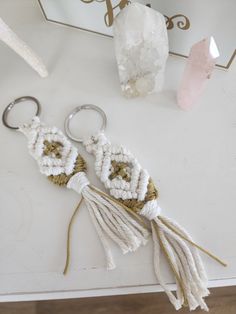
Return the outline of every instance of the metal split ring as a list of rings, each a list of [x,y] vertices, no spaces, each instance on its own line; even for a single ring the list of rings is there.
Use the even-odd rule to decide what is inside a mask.
[[[64,125],[65,132],[69,138],[77,142],[82,143],[83,141],[83,139],[75,136],[71,133],[70,127],[70,123],[74,116],[78,113],[83,110],[93,110],[97,112],[101,115],[102,119],[102,124],[100,128],[101,133],[102,132],[105,130],[107,123],[107,118],[105,113],[100,107],[90,104],[86,104],[77,107],[67,116],[65,120]]]
[[[24,97],[20,97],[11,102],[5,109],[3,112],[2,117],[2,121],[5,127],[16,130],[20,129],[19,128],[18,126],[13,126],[8,123],[8,116],[13,107],[17,104],[21,102],[27,101],[31,101],[35,103],[36,105],[36,114],[34,115],[38,116],[40,114],[41,108],[40,102],[34,97],[30,96],[22,96]]]

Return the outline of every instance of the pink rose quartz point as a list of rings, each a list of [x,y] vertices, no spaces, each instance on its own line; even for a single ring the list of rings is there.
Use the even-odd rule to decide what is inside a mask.
[[[215,66],[216,60],[219,56],[219,52],[217,46],[213,37],[209,37],[202,40],[193,45],[191,49],[179,88],[177,92],[177,102],[180,107],[185,110],[190,109],[193,105],[199,98],[205,86],[208,79],[210,79],[212,73]]]

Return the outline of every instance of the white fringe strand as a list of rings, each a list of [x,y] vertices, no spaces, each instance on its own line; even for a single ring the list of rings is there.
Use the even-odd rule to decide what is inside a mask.
[[[159,241],[161,242],[162,248],[172,267],[172,270],[175,276],[178,287],[178,293],[176,298],[161,281],[160,276],[160,271],[155,273],[160,281],[160,283],[167,294],[172,304],[178,309],[187,301],[190,310],[195,310],[199,305],[202,310],[208,311],[208,308],[203,298],[210,294],[207,288],[207,283],[205,271],[203,267],[201,259],[198,253],[194,247],[183,239],[164,224],[161,220],[167,221],[170,225],[175,227],[179,233],[183,234],[186,238],[191,239],[186,231],[176,223],[169,219],[161,216],[160,220],[157,216],[152,222],[152,226],[154,245],[156,248],[158,240],[156,234],[159,234]],[[159,258],[160,250],[155,255],[154,260],[154,264],[159,270]]]
[[[124,254],[135,251],[140,245],[145,245],[147,241],[147,237],[149,236],[149,232],[132,218],[120,205],[104,195],[99,193],[94,189],[89,186],[89,182],[84,172],[79,172],[72,177],[68,182],[67,187],[74,190],[82,195],[98,234],[103,245],[107,261],[107,268],[112,270],[115,266],[107,239],[108,238],[112,239],[120,248]]]

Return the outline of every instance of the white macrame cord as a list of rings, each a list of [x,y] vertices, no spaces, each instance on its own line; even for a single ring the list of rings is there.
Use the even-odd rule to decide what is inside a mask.
[[[95,156],[95,172],[101,181],[109,191],[109,194],[124,204],[132,204],[129,209],[137,211],[139,215],[143,216],[151,222],[152,233],[154,249],[154,267],[156,276],[160,284],[166,293],[170,301],[174,306],[176,310],[180,309],[183,305],[188,305],[189,309],[194,311],[199,305],[201,309],[208,311],[208,308],[203,298],[209,294],[207,287],[207,278],[198,249],[200,249],[224,265],[224,263],[207,251],[195,244],[188,233],[174,221],[161,215],[161,210],[157,202],[157,195],[148,197],[151,179],[147,171],[141,167],[137,160],[127,149],[122,146],[111,144],[103,132],[101,132],[86,139],[83,143],[87,151]],[[160,257],[160,252],[163,252],[171,268],[176,279],[177,290],[175,295],[165,283],[161,270]]]
[[[107,262],[107,268],[111,269],[115,268],[115,264],[112,255],[107,239],[109,238],[115,242],[121,249],[123,253],[133,252],[140,246],[146,244],[149,232],[130,215],[124,209],[119,202],[115,201],[109,196],[99,190],[92,187],[84,171],[85,166],[85,162],[79,154],[77,149],[65,136],[62,132],[55,127],[49,127],[40,122],[37,116],[33,118],[31,123],[23,125],[19,130],[28,138],[28,148],[30,153],[37,162],[41,173],[47,176],[53,182],[59,185],[66,185],[68,189],[72,189],[82,196],[98,234],[104,248]]]

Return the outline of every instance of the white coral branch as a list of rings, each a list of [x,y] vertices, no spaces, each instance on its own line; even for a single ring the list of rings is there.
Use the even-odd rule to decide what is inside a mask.
[[[28,45],[17,36],[1,18],[0,19],[0,39],[12,49],[28,63],[40,76],[44,78],[48,76],[48,73],[46,68],[42,61]]]

